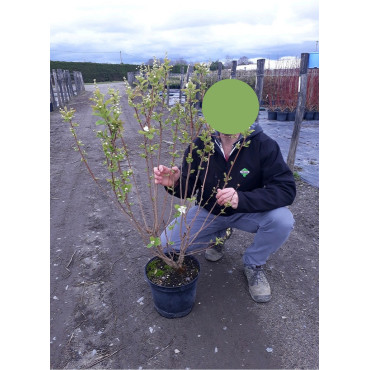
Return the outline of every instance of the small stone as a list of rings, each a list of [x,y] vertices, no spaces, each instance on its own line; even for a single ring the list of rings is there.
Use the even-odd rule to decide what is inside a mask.
[[[173,351],[177,354],[181,352],[177,349],[176,349]]]
[[[145,304],[143,303],[144,297],[140,297],[137,301],[137,303],[139,303],[141,305]]]
[[[273,352],[273,349],[269,347],[265,349],[267,350],[266,351],[270,353]]]

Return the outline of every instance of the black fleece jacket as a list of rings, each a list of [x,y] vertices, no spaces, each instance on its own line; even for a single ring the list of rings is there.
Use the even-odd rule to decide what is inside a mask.
[[[233,161],[235,162],[230,175],[231,177],[226,187],[231,187],[237,190],[239,200],[237,209],[227,207],[222,215],[226,216],[236,213],[253,213],[267,211],[292,204],[296,194],[296,189],[293,175],[283,158],[278,143],[265,134],[259,124],[253,124],[254,132],[245,140],[250,142],[249,146],[242,148],[236,160],[234,160],[239,149],[235,148],[238,142],[242,143],[244,139],[241,135],[235,144],[227,161],[221,149],[221,144],[218,133],[211,137],[214,144],[214,153],[211,157],[204,185],[203,194],[201,189],[206,172],[207,162],[202,163],[203,170],[201,170],[196,185],[196,203],[215,214],[219,214],[224,207],[217,204],[212,208],[216,201],[215,194],[212,194],[213,187],[223,189],[225,174],[228,173]],[[185,198],[185,184],[189,165],[186,160],[190,149],[190,145],[185,152],[181,170],[181,177],[174,188],[165,189],[175,196]],[[198,137],[193,143],[198,147],[193,150],[191,168],[194,172],[190,175],[188,189],[186,196],[189,199],[196,180],[196,175],[200,160],[197,150],[204,148],[204,142]]]

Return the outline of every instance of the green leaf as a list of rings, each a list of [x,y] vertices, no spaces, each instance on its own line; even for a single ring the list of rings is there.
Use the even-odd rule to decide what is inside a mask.
[[[104,125],[105,123],[105,121],[103,120],[98,120],[97,122],[96,120],[96,125]]]

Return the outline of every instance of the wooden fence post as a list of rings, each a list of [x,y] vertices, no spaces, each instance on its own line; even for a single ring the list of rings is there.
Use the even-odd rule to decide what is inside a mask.
[[[303,119],[305,108],[307,89],[307,79],[308,63],[309,53],[301,53],[300,72],[298,92],[298,100],[295,119],[294,127],[291,140],[290,145],[289,151],[287,159],[287,163],[291,171],[294,172],[294,167],[296,152],[297,147],[300,133],[301,125]]]
[[[61,104],[62,99],[61,97],[59,88],[58,83],[58,79],[57,74],[55,69],[52,70],[52,71],[54,83],[55,88],[57,95],[57,101],[58,99],[57,105],[60,107],[62,107],[62,102]]]
[[[70,99],[67,83],[66,74],[65,75],[65,70],[61,70],[61,73],[62,85],[65,97],[66,103],[68,103]]]
[[[218,62],[218,81],[222,80],[221,79],[222,67],[222,62]]]
[[[199,90],[196,94],[196,99],[198,100],[195,105],[195,107],[199,110],[201,107],[201,103],[200,98],[201,100],[200,92]],[[200,85],[197,81],[196,85],[196,89],[200,89]],[[199,73],[197,73],[197,77],[199,78]]]
[[[77,71],[76,74],[77,74],[77,78],[79,86],[79,90],[80,92],[85,91],[84,83],[82,73],[79,71]]]
[[[180,68],[181,75],[180,80],[180,84],[179,101],[181,105],[182,95],[183,84],[184,74],[184,68],[183,64]]]
[[[73,94],[71,93],[69,84],[68,77],[69,71],[65,70],[63,70],[63,80],[65,87],[66,94],[68,101],[72,98]]]
[[[53,77],[51,73],[50,78],[50,97],[52,106],[53,110],[56,109],[57,106],[54,94],[52,79],[53,81]]]
[[[74,95],[78,95],[82,90],[85,90],[83,83],[82,73],[77,71],[73,71],[73,82],[72,84],[71,74],[69,70],[61,70],[59,69],[55,70],[53,69],[50,74],[50,101],[52,104],[54,111],[57,107],[61,108],[67,104],[71,99]],[[75,90],[74,92],[73,85],[75,85]]]
[[[64,70],[62,70],[60,69],[59,71],[61,83],[62,91],[63,89],[64,100],[65,104],[68,103],[69,99],[66,83],[65,78]]]
[[[78,78],[78,73],[77,71],[73,71],[74,82],[76,93],[76,95],[78,95],[80,91],[80,88]]]
[[[62,83],[61,75],[61,71],[62,70],[58,69],[56,70],[57,86],[59,93],[60,98],[59,102],[59,106],[62,107],[64,106],[66,102],[64,93]]]
[[[261,103],[262,93],[263,89],[264,71],[265,59],[258,59],[257,62],[257,71],[256,80],[255,91],[258,98],[259,104]]]
[[[82,72],[79,72],[81,82],[82,90],[85,91],[85,88],[83,78]]]
[[[169,106],[170,89],[170,71],[168,75],[167,86],[167,106]]]
[[[194,68],[194,66],[190,65],[189,64],[186,78],[186,82],[189,82],[189,78],[190,78],[193,72]]]
[[[231,79],[235,79],[236,77],[236,73],[237,61],[233,60],[235,61],[232,61],[231,75],[230,77]]]
[[[127,80],[129,84],[132,88],[133,85],[134,77],[134,72],[127,72]]]
[[[264,69],[265,59],[258,59],[257,62],[257,70],[256,79],[255,92],[258,98],[259,106],[261,105],[262,95],[263,87],[264,73]],[[260,121],[259,120],[259,111],[257,117],[256,122]]]
[[[69,70],[64,71],[66,72],[67,78],[68,90],[69,88],[70,96],[72,97],[74,96],[73,85],[72,87],[71,75]]]

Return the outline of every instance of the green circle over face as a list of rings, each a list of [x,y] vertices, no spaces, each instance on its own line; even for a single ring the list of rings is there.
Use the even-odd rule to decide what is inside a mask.
[[[214,129],[225,134],[234,134],[246,131],[256,120],[259,110],[259,104],[257,96],[252,88],[247,84],[242,81],[234,79],[220,80],[209,88],[204,97],[202,105],[202,112],[208,124]]]

